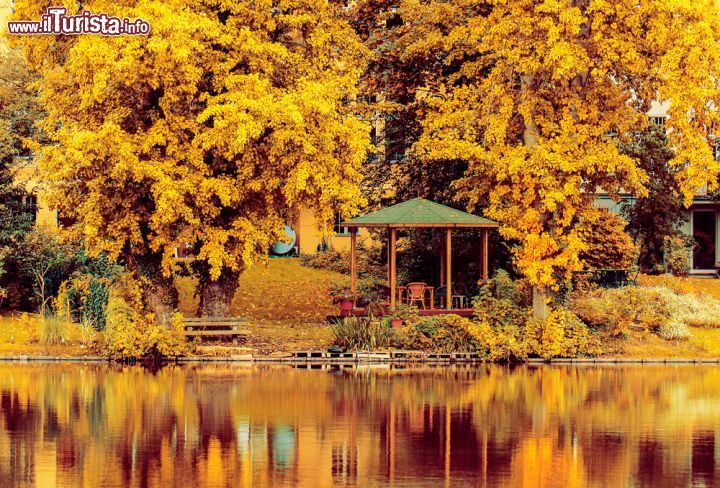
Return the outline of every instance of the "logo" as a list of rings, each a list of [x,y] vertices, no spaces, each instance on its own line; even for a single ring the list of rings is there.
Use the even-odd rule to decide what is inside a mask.
[[[113,17],[103,13],[96,14],[88,11],[84,11],[75,15],[68,15],[66,7],[48,7],[39,21],[8,21],[8,32],[12,35],[68,35],[95,34],[105,36],[136,35],[147,35],[150,31],[150,24],[142,19],[133,19]]]

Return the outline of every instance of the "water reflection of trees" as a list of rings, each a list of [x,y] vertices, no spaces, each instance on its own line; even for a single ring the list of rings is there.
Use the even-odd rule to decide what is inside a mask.
[[[199,366],[169,366],[152,373],[137,367],[57,364],[0,365],[0,486],[247,486],[263,484],[321,486],[336,484],[414,484],[476,484],[515,486],[712,486],[720,483],[716,439],[720,425],[720,370],[714,367],[692,366],[565,367],[514,367],[444,368],[415,370],[365,369],[333,372],[297,370],[285,367]]]

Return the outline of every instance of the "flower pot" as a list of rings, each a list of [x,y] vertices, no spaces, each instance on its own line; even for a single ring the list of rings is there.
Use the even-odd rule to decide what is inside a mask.
[[[339,301],[342,313],[343,312],[350,312],[353,308],[354,303],[352,300],[344,299],[339,300]]]
[[[404,321],[402,320],[404,319],[391,319],[391,321],[390,322],[392,327],[398,329],[402,327]]]

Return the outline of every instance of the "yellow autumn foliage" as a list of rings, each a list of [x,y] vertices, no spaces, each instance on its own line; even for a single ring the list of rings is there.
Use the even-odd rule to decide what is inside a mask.
[[[284,237],[283,226],[298,206],[314,209],[319,220],[329,221],[337,210],[346,215],[356,213],[362,201],[357,184],[369,144],[369,126],[355,115],[351,103],[367,52],[345,20],[340,19],[339,6],[324,0],[243,1],[209,0],[189,3],[177,0],[116,2],[107,0],[91,0],[83,3],[63,2],[73,14],[82,9],[114,16],[145,19],[152,27],[148,36],[28,36],[16,41],[24,46],[29,63],[42,76],[37,86],[48,116],[43,125],[54,145],[37,149],[49,204],[77,222],[70,231],[83,239],[91,255],[105,251],[112,257],[160,253],[165,274],[169,275],[175,248],[190,243],[214,280],[225,270],[239,271],[265,257],[268,246]],[[14,5],[14,19],[37,19],[47,1],[19,0]]]
[[[517,266],[539,290],[555,288],[583,266],[580,256],[589,247],[578,227],[579,222],[601,219],[592,194],[601,189],[616,198],[621,191],[644,195],[646,176],[633,159],[619,152],[617,142],[648,126],[647,113],[653,101],[669,102],[669,118],[666,125],[670,145],[675,148],[681,188],[689,205],[696,190],[706,184],[715,188],[720,165],[714,160],[709,131],[718,120],[717,103],[720,98],[720,6],[713,0],[652,0],[640,2],[530,0],[492,1],[460,0],[452,5],[465,17],[455,18],[447,28],[419,32],[417,44],[440,45],[449,63],[463,62],[456,77],[439,81],[426,100],[431,110],[422,123],[422,134],[414,149],[416,156],[436,161],[468,160],[470,169],[459,187],[472,206],[488,204],[485,214],[501,222],[502,237],[520,243],[514,252]],[[407,0],[397,9],[404,18],[413,18],[414,13],[429,9],[424,3]]]
[[[105,329],[106,351],[109,355],[118,359],[139,359],[151,357],[176,357],[188,352],[189,346],[184,335],[184,329],[181,313],[174,314],[169,327],[162,326],[155,321],[153,316],[137,308],[139,301],[138,297],[140,292],[137,284],[127,278],[111,290],[106,313],[106,325]]]

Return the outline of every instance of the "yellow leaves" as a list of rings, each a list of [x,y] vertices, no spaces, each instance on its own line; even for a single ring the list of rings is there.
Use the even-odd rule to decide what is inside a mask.
[[[550,287],[581,265],[578,255],[586,246],[576,230],[578,223],[593,214],[593,193],[602,189],[616,197],[621,190],[642,196],[647,177],[632,159],[622,155],[607,134],[612,130],[622,139],[646,127],[646,109],[653,100],[668,100],[671,107],[668,128],[669,144],[677,150],[675,164],[682,165],[680,181],[688,203],[699,186],[716,184],[720,165],[714,160],[706,129],[718,125],[720,114],[715,108],[720,100],[720,7],[710,0],[701,3],[652,1],[639,4],[593,0],[580,7],[561,0],[497,2],[490,13],[455,21],[443,41],[448,59],[467,51],[470,42],[479,54],[459,70],[469,73],[483,65],[487,70],[464,84],[442,86],[443,96],[431,101],[429,115],[422,123],[422,134],[415,148],[416,153],[435,160],[458,159],[469,161],[469,172],[460,186],[471,204],[487,202],[486,215],[502,222],[501,235],[519,244],[515,251],[516,264],[537,286]],[[414,2],[405,2],[406,8],[414,8]]]
[[[30,62],[41,73],[41,98],[49,113],[45,126],[56,146],[42,149],[40,163],[52,205],[65,216],[77,219],[76,233],[82,234],[91,252],[108,251],[113,257],[130,248],[133,253],[160,252],[166,272],[171,267],[174,246],[197,245],[199,259],[207,261],[214,279],[225,269],[238,270],[264,260],[268,246],[280,238],[287,219],[298,206],[316,208],[318,214],[328,218],[337,207],[353,214],[362,200],[356,186],[369,144],[369,126],[354,115],[343,99],[354,97],[367,52],[346,22],[335,15],[334,7],[323,0],[285,1],[281,10],[272,9],[272,2],[222,2],[229,16],[221,21],[216,3],[189,4],[175,0],[121,3],[97,0],[82,5],[89,10],[148,20],[153,28],[150,36],[106,38],[98,36],[78,36],[60,40],[37,37],[24,39]],[[43,2],[22,0],[16,5],[17,14],[34,19]]]

